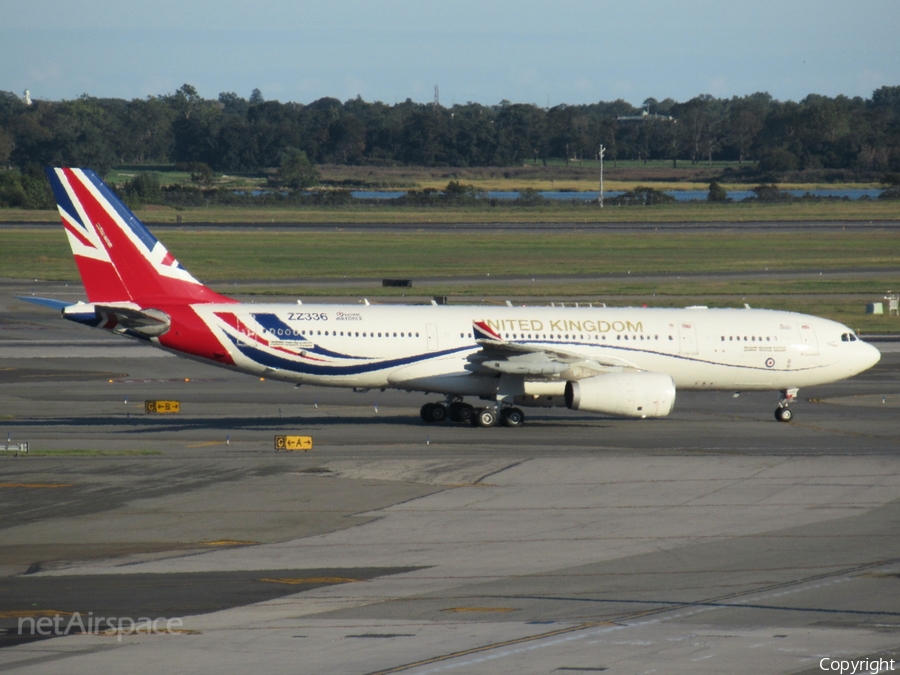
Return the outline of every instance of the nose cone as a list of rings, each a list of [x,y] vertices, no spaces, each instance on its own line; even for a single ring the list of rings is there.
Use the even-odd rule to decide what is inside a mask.
[[[880,361],[881,357],[881,352],[875,347],[869,343],[861,342],[859,343],[860,353],[858,360],[860,367],[860,372],[870,369]]]

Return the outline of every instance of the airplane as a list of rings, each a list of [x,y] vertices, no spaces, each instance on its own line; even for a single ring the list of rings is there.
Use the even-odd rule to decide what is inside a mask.
[[[451,420],[489,428],[498,424],[517,428],[525,422],[523,407],[560,407],[625,418],[666,417],[673,409],[677,390],[779,391],[775,419],[788,423],[794,416],[790,406],[801,387],[830,383],[862,373],[880,361],[880,352],[839,322],[793,312],[753,309],[516,306],[376,305],[245,304],[220,294],[195,279],[92,170],[77,168],[46,169],[88,300],[73,304],[48,298],[19,298],[59,310],[66,320],[116,333],[194,360],[248,374],[292,383],[351,388],[357,391],[388,388],[443,395],[444,399],[423,404],[419,415],[427,424]],[[477,406],[465,401],[468,396],[487,402]]]

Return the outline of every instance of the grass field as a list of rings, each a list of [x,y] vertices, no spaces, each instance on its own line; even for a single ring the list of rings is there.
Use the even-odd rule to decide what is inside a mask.
[[[572,223],[574,227],[581,223],[654,223],[677,222],[681,223],[730,222],[734,223],[788,221],[799,222],[844,220],[849,221],[900,221],[900,203],[889,201],[846,201],[842,200],[783,203],[755,203],[709,204],[701,202],[642,207],[606,207],[601,209],[595,204],[564,204],[554,203],[531,207],[492,207],[487,203],[475,206],[401,207],[388,203],[378,204],[355,204],[339,207],[269,208],[201,207],[180,209],[158,206],[151,206],[135,210],[136,216],[148,223],[342,223],[420,223],[424,225],[447,223]],[[60,222],[56,211],[35,211],[19,209],[0,209],[0,222]]]
[[[300,232],[275,228],[263,230],[184,229],[164,233],[166,246],[195,274],[206,279],[310,279],[352,277],[440,277],[494,275],[566,275],[676,272],[805,271],[897,268],[900,248],[900,231],[858,231],[773,232],[729,230],[677,232],[580,232],[576,231],[488,233],[483,234],[422,231],[408,233]],[[3,269],[23,278],[74,279],[77,273],[62,228],[58,230],[3,229],[0,233],[0,263]]]

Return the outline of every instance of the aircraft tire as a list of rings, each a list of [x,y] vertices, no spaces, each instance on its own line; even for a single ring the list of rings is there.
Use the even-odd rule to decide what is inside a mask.
[[[470,422],[475,416],[475,408],[469,404],[463,402],[460,407],[459,413],[459,417],[460,421],[465,422]]]
[[[794,414],[789,408],[785,407],[783,408],[778,408],[775,412],[775,417],[777,421],[786,423],[792,421]]]
[[[448,416],[451,421],[458,422],[471,422],[472,419],[475,413],[473,406],[463,402],[453,402],[448,408]]]
[[[525,420],[525,415],[519,408],[505,408],[501,413],[501,422],[504,426],[511,427],[519,427],[523,425]]]
[[[437,403],[427,403],[420,409],[420,416],[422,420],[428,423],[442,422],[446,419],[448,414],[447,409],[443,404]]]
[[[447,418],[447,407],[440,403],[432,403],[422,407],[423,409],[427,406],[428,410],[423,413],[427,416],[426,422],[433,423],[439,423],[445,421]]]
[[[481,408],[476,410],[473,419],[473,425],[483,427],[494,427],[498,422],[498,416],[495,410],[491,408]]]

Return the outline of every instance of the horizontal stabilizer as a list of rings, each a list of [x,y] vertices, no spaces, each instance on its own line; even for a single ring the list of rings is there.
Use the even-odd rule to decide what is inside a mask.
[[[66,307],[74,303],[54,299],[31,296],[15,296],[17,299],[34,304],[62,311]]]
[[[100,327],[122,333],[130,332],[146,338],[161,336],[167,332],[171,325],[170,317],[165,313],[156,309],[142,309],[133,303],[125,304],[107,304],[79,303],[73,304],[66,304],[63,309],[63,317],[75,322],[96,327]]]
[[[161,335],[168,331],[171,323],[170,318],[163,311],[152,309],[141,310],[125,307],[105,305],[94,305],[97,316],[103,316],[109,320],[115,320],[118,327],[135,332],[148,337],[153,337]]]

